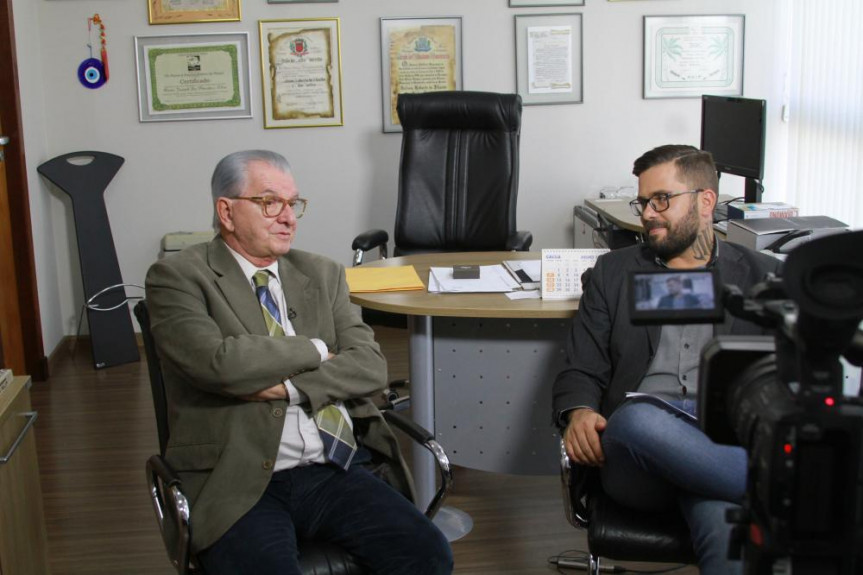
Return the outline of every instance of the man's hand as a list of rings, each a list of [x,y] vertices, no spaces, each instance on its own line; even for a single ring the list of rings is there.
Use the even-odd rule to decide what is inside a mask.
[[[240,396],[240,398],[249,401],[265,401],[281,399],[286,399],[288,396],[286,387],[283,383],[279,383],[273,386],[245,396]]]
[[[606,428],[606,419],[596,412],[588,408],[579,408],[569,413],[569,423],[564,432],[564,444],[568,457],[573,461],[580,464],[592,466],[601,466],[604,462],[604,456],[601,445],[599,433]]]

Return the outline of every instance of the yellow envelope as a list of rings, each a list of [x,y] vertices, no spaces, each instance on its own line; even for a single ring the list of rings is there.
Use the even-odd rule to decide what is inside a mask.
[[[425,286],[415,270],[413,266],[373,267],[358,267],[346,268],[346,279],[351,293],[365,293],[424,289]]]

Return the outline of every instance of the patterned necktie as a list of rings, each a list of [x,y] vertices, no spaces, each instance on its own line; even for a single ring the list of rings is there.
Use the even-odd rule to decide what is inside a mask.
[[[256,295],[260,303],[268,331],[270,336],[284,336],[285,333],[281,325],[280,313],[277,305],[273,298],[269,288],[269,272],[265,270],[261,270],[254,274],[253,279],[256,289]]]
[[[319,410],[314,418],[324,447],[324,454],[327,460],[345,470],[349,467],[357,448],[356,443],[352,430],[340,410],[335,405],[328,405]],[[281,326],[280,313],[269,289],[269,272],[265,270],[254,273],[253,280],[256,287],[256,295],[260,303],[268,330],[269,336],[284,336],[285,332]]]

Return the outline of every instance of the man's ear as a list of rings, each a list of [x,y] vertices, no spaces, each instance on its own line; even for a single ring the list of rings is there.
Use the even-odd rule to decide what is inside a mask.
[[[703,190],[699,195],[702,209],[702,213],[712,215],[718,201],[718,193],[714,190],[709,188]]]
[[[215,207],[220,224],[220,229],[226,231],[231,232],[234,230],[233,217],[233,205],[229,198],[221,197],[217,200]]]

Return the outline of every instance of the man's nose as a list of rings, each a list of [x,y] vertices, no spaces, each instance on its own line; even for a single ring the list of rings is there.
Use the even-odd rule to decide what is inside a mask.
[[[284,208],[277,218],[278,222],[293,225],[297,220],[293,209],[290,205],[286,204]]]

